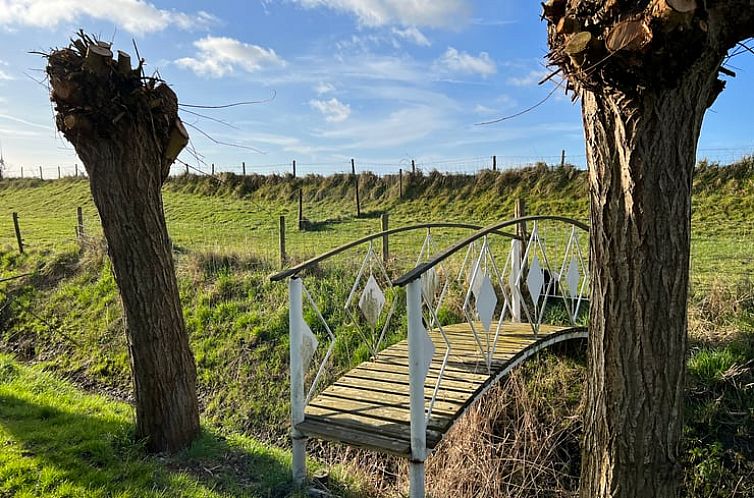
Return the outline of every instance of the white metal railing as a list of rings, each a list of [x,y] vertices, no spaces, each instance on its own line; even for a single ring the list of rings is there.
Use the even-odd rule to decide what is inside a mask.
[[[514,239],[504,251],[494,251],[490,239],[496,229],[516,224],[516,220],[483,230],[445,250],[429,261],[419,263],[415,269],[395,281],[395,286],[405,286],[407,294],[411,428],[410,497],[424,497],[424,461],[427,455],[426,429],[454,347],[438,316],[441,304],[449,299],[451,277],[447,271],[439,270],[455,254],[465,254],[454,280],[463,290],[462,313],[470,328],[470,333],[478,347],[478,354],[488,373],[492,372],[493,362],[500,337],[506,322],[520,322],[525,318],[535,336],[539,335],[548,310],[556,297],[562,301],[569,323],[576,325],[589,280],[589,273],[582,247],[586,226],[573,220],[557,217],[532,217],[524,219],[533,223],[531,234],[526,240]],[[430,335],[434,329],[444,342],[444,352],[429,402],[425,400],[425,383],[437,348]],[[546,240],[542,224],[551,222],[561,227],[561,232]],[[558,245],[564,246],[559,271],[554,271],[551,263],[559,256]]]

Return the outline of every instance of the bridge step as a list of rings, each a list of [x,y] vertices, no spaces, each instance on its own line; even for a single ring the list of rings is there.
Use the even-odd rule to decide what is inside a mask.
[[[376,361],[363,363],[343,376],[312,400],[306,408],[305,421],[296,427],[306,435],[403,456],[410,455],[410,407],[407,340],[383,350]],[[501,373],[508,370],[532,354],[554,343],[586,336],[585,329],[579,328],[542,325],[538,336],[534,336],[529,324],[504,323],[489,372],[469,324],[459,324],[443,327],[451,345],[451,351],[428,424],[427,443],[430,450],[436,446],[455,421],[465,410]],[[432,398],[446,349],[446,342],[437,331],[429,333],[437,349],[425,385],[425,398],[427,405]],[[481,324],[475,324],[477,331],[481,333]]]

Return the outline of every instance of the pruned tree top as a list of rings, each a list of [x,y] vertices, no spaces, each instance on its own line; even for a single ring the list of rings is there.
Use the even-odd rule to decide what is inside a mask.
[[[710,61],[715,65],[738,42],[754,35],[754,4],[749,0],[649,0],[632,1],[624,0],[548,0],[543,6],[543,18],[549,22],[548,34],[550,49],[548,56],[551,64],[561,69],[568,80],[568,89],[575,91],[611,88],[617,84],[624,90],[633,87],[637,93],[648,87],[658,88],[675,86],[689,69],[701,61]]]
[[[85,146],[94,138],[115,143],[132,135],[132,131],[141,127],[147,121],[152,146],[161,154],[160,162],[162,181],[168,176],[170,166],[188,142],[188,135],[178,115],[178,100],[171,88],[157,77],[143,77],[143,60],[140,60],[136,68],[131,68],[131,57],[120,50],[115,60],[109,43],[101,41],[80,32],[68,47],[52,50],[47,56],[48,62],[46,70],[51,84],[51,99],[55,105],[57,127],[74,146],[80,155],[86,155]]]

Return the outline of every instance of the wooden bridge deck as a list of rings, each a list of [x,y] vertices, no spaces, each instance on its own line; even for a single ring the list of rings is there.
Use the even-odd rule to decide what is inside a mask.
[[[305,411],[305,420],[296,427],[306,435],[403,456],[410,455],[408,349],[407,340],[384,350],[376,361],[363,363],[342,377],[309,403]],[[433,449],[468,406],[500,378],[531,355],[555,343],[577,338],[586,338],[587,333],[585,328],[542,325],[538,337],[533,336],[530,324],[505,323],[503,327],[489,373],[468,324],[459,324],[443,327],[453,347],[427,427],[427,445],[429,450]],[[445,344],[438,332],[431,332],[431,337],[437,348],[425,385],[425,397],[428,404],[431,399],[445,352]]]

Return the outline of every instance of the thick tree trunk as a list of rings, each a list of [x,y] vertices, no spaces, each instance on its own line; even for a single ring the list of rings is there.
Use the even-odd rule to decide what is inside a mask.
[[[683,423],[684,364],[686,351],[688,271],[689,267],[692,176],[696,159],[696,146],[714,77],[707,74],[687,78],[677,88],[648,93],[636,100],[613,93],[584,92],[583,109],[589,165],[592,228],[591,241],[592,292],[591,297],[589,375],[581,487],[581,497],[676,497],[682,474],[679,459],[679,446]]]
[[[174,451],[188,446],[198,433],[199,423],[197,399],[195,388],[196,372],[186,333],[160,191],[162,181],[159,174],[147,174],[149,170],[158,170],[157,155],[147,153],[144,147],[129,147],[130,143],[144,143],[122,136],[123,143],[106,148],[99,146],[93,153],[98,159],[83,162],[97,165],[88,169],[93,198],[102,220],[103,231],[108,243],[108,251],[122,299],[125,314],[136,404],[137,438],[146,438],[151,451]]]
[[[47,71],[52,85],[52,98],[56,105],[58,127],[74,146],[89,174],[91,191],[101,219],[110,257],[124,308],[136,404],[137,438],[146,439],[148,449],[155,452],[179,450],[189,445],[200,430],[196,389],[196,371],[185,328],[161,196],[161,188],[173,161],[187,141],[187,135],[177,115],[177,97],[159,80],[142,78],[141,69],[131,70],[128,58],[121,55],[116,65],[108,45],[93,40],[82,33],[69,48],[58,50],[49,55]]]
[[[703,114],[725,86],[717,77],[725,55],[736,43],[754,34],[754,4],[749,0],[645,0],[638,2],[607,0],[547,0],[542,16],[548,21],[549,60],[565,77],[568,90],[581,97],[590,175],[592,296],[585,436],[582,452],[581,497],[586,498],[662,498],[678,496],[681,480],[679,450],[682,427],[690,242],[691,184]]]

